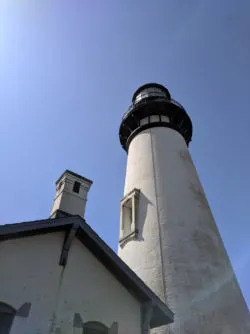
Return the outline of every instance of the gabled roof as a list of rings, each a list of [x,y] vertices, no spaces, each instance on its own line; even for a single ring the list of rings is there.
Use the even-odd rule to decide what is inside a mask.
[[[152,291],[120,258],[94,231],[80,216],[71,216],[67,217],[50,219],[13,224],[3,225],[0,226],[0,241],[11,239],[47,233],[52,233],[58,231],[65,231],[67,236],[63,247],[60,262],[60,264],[65,265],[67,258],[68,249],[73,238],[76,236],[89,250],[120,282],[136,299],[143,303],[152,303],[153,311],[150,326],[152,328],[164,325],[173,322],[173,313]]]

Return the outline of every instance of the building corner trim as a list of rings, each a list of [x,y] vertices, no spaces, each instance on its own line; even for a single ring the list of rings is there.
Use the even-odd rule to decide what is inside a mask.
[[[65,238],[63,244],[60,258],[59,263],[59,265],[64,266],[66,266],[68,255],[72,242],[76,234],[77,230],[79,226],[79,223],[75,223],[71,226],[70,230],[65,232]]]
[[[151,301],[147,302],[145,302],[141,307],[141,334],[149,334],[150,332],[150,324],[152,316],[153,310],[153,305]]]

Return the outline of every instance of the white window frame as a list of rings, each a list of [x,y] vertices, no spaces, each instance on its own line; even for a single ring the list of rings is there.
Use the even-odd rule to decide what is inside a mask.
[[[138,233],[138,217],[137,219],[138,211],[138,207],[140,190],[135,188],[131,191],[121,199],[120,218],[120,235],[119,242],[122,243],[127,240],[133,238],[137,237]]]

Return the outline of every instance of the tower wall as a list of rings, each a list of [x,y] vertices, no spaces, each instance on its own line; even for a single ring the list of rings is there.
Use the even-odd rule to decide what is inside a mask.
[[[177,131],[164,127],[154,127],[142,131],[134,137],[129,146],[124,194],[125,195],[135,188],[140,189],[140,195],[136,220],[138,235],[120,244],[118,254],[152,289],[161,299],[165,301],[175,314],[175,320],[171,326],[160,328],[153,333],[232,334],[245,334],[250,333],[249,320],[249,313],[221,239],[184,139]]]

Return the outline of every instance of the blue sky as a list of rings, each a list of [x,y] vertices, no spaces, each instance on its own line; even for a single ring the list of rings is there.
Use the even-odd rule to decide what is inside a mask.
[[[113,249],[117,249],[119,222],[119,203],[123,190],[126,162],[126,154],[119,145],[118,132],[121,117],[131,102],[132,94],[137,87],[148,82],[156,82],[166,85],[174,98],[184,105],[193,121],[194,135],[190,150],[245,298],[250,307],[250,230],[249,217],[250,197],[249,193],[250,185],[249,169],[250,165],[249,133],[250,121],[250,39],[249,0],[161,0],[151,1],[81,0],[28,1],[0,0],[0,150],[1,154],[0,175],[0,224],[41,219],[49,216],[55,190],[54,182],[65,169],[70,169],[93,180],[86,212],[87,221]]]

